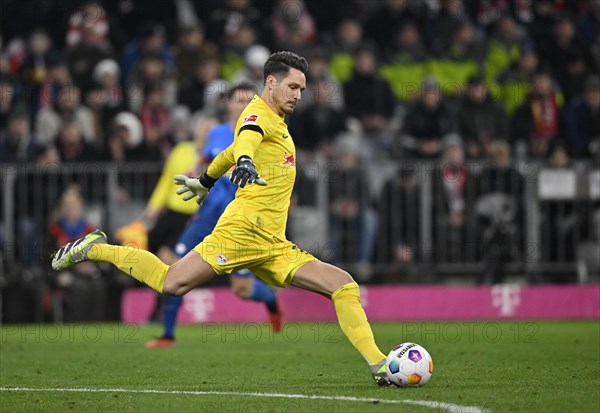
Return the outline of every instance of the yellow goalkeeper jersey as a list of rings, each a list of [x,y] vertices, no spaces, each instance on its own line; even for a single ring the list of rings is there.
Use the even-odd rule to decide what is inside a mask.
[[[296,176],[296,152],[294,143],[283,117],[273,112],[259,96],[255,96],[242,113],[236,125],[233,144],[218,156],[208,168],[208,175],[214,177],[221,175],[243,155],[251,157],[260,176],[268,182],[267,186],[251,184],[237,190],[236,197],[224,212],[220,222],[225,222],[230,216],[242,216],[261,229],[281,239],[285,239],[285,231],[290,200]]]
[[[174,182],[173,178],[175,175],[188,173],[193,169],[198,158],[196,147],[194,142],[182,142],[175,146],[167,159],[162,171],[161,176],[156,186],[148,203],[149,206],[157,210],[160,210],[165,207],[178,213],[190,215],[196,212],[198,205],[194,202],[186,202],[179,196],[174,193],[178,187]]]

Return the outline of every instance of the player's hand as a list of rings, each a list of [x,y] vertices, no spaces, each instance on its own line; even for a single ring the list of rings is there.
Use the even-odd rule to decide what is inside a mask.
[[[267,182],[259,176],[252,161],[249,157],[242,156],[238,160],[236,168],[232,172],[230,180],[235,184],[242,188],[244,188],[246,184],[250,184],[255,183],[262,186],[266,186]]]
[[[176,191],[177,195],[182,195],[183,200],[187,201],[195,197],[198,205],[201,205],[207,196],[210,189],[206,187],[200,182],[199,178],[191,177],[184,175],[177,175],[173,178],[176,185],[181,185],[183,186]]]

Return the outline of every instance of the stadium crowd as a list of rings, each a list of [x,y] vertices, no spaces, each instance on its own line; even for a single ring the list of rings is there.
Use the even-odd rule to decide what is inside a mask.
[[[348,118],[355,119],[375,156],[440,157],[443,137],[454,132],[460,134],[468,159],[489,156],[491,142],[503,139],[534,157],[547,157],[556,145],[564,147],[570,156],[583,157],[599,154],[598,85],[599,60],[600,4],[597,0],[475,1],[448,0],[419,2],[402,0],[331,2],[284,0],[263,2],[246,0],[202,1],[153,2],[152,8],[135,1],[73,2],[38,1],[28,7],[16,1],[3,1],[2,28],[0,129],[2,134],[1,161],[36,161],[43,153],[54,150],[62,162],[113,160],[164,160],[173,144],[190,134],[176,127],[189,124],[190,115],[218,112],[220,95],[231,83],[254,82],[259,90],[262,82],[261,67],[271,51],[286,49],[306,56],[310,62],[309,86],[298,114],[290,119],[290,128],[296,133],[298,149],[324,152],[335,137],[349,128]],[[113,131],[117,113],[132,112],[138,121],[127,142],[121,142]]]
[[[600,155],[600,0],[359,0],[337,1],[299,0],[187,0],[147,2],[139,0],[68,1],[37,0],[29,3],[3,0],[0,15],[0,163],[36,163],[40,165],[100,162],[164,162],[175,144],[192,138],[197,119],[208,117],[224,118],[223,94],[231,85],[248,81],[262,90],[262,66],[272,51],[290,50],[306,57],[310,65],[308,85],[300,105],[287,122],[302,161],[320,156],[334,160],[337,166],[330,183],[330,235],[334,242],[349,244],[334,253],[333,260],[361,264],[379,260],[406,264],[418,258],[418,208],[408,200],[419,198],[414,168],[400,163],[409,159],[451,164],[452,168],[441,168],[438,190],[443,196],[444,221],[433,225],[449,227],[447,238],[462,239],[468,209],[476,206],[463,187],[475,180],[473,196],[496,191],[518,196],[516,222],[522,221],[523,180],[511,166],[514,160],[532,160],[561,168],[576,160],[594,162]],[[81,209],[81,197],[70,187],[53,206],[60,228],[54,221],[51,232],[62,243],[86,230],[88,225],[75,213]],[[361,161],[374,162],[384,159],[399,164],[398,174],[385,182],[379,196],[364,195],[368,180]],[[490,161],[501,167],[490,172],[467,177],[465,161]],[[395,193],[403,206],[404,215],[393,211]],[[388,230],[384,249],[375,240]],[[410,238],[410,242],[390,242],[393,237]],[[73,219],[60,219],[61,214],[74,214]],[[26,225],[16,229],[27,234]]]

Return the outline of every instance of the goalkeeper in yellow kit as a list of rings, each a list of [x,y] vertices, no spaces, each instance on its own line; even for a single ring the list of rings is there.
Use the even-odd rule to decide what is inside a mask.
[[[175,264],[168,266],[150,252],[107,244],[105,234],[98,230],[58,250],[51,263],[55,270],[62,270],[82,261],[110,262],[134,278],[145,283],[159,293],[181,295],[219,275],[246,268],[267,283],[279,287],[291,285],[330,297],[333,302],[341,328],[352,344],[368,362],[374,380],[380,385],[389,385],[385,368],[385,356],[376,345],[372,331],[360,302],[359,287],[348,273],[332,265],[320,261],[308,253],[303,251],[285,238],[286,221],[296,174],[295,147],[284,119],[285,115],[292,113],[306,85],[307,61],[295,54],[288,52],[278,52],[270,56],[264,67],[265,84],[261,96],[255,96],[239,118],[236,126],[234,142],[214,159],[204,174],[197,178],[176,175],[175,181],[183,187],[176,192],[188,200],[194,198],[201,203],[217,179],[234,167],[230,180],[239,186],[235,199],[228,205],[211,234]]]

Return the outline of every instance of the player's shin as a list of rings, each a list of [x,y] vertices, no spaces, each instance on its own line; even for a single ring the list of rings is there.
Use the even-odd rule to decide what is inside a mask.
[[[157,257],[153,254],[147,251],[135,248],[118,246],[107,244],[95,244],[90,249],[87,256],[88,260],[92,261],[112,263],[122,271],[139,281],[147,285],[156,291],[162,294],[164,284],[169,266],[165,264]]]
[[[342,330],[352,344],[361,354],[366,360],[371,367],[387,357],[379,350],[375,342],[373,333],[369,324],[365,313],[360,302],[360,295],[358,283],[353,282],[344,285],[339,288],[332,294],[331,298],[334,304],[340,326]]]

